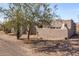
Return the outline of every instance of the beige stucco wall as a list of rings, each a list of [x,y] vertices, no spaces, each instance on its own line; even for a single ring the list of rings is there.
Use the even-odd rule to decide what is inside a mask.
[[[38,30],[38,34],[39,38],[43,38],[45,40],[57,40],[61,39],[61,40],[68,37],[68,31],[66,30],[56,29],[44,28],[39,28]]]
[[[64,30],[59,29],[55,29],[47,28],[39,28],[37,29],[38,35],[39,38],[43,38],[45,40],[59,40],[67,38],[69,38],[75,34],[75,23],[71,20],[63,20],[62,22],[56,21],[54,25],[55,26],[60,26],[58,25],[62,26],[62,23],[65,23],[67,25],[68,29],[62,29]],[[58,24],[58,22],[59,22],[59,23]]]

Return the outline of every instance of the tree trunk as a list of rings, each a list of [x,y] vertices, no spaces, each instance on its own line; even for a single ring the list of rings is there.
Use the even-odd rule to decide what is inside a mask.
[[[29,26],[27,37],[28,40],[30,40],[30,28]]]
[[[21,38],[20,37],[20,33],[21,32],[17,31],[17,39]]]
[[[21,38],[20,37],[20,28],[21,27],[17,26],[17,39]]]

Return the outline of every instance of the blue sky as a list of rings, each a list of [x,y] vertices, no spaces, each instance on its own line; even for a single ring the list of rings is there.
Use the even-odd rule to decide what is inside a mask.
[[[58,6],[57,14],[60,15],[61,18],[66,19],[73,19],[75,23],[76,22],[79,22],[79,18],[78,20],[79,16],[78,18],[79,12],[79,3],[59,3]],[[2,3],[0,3],[0,7],[7,8],[8,8],[8,4]],[[50,6],[53,10],[53,6],[56,4],[51,4]],[[1,19],[3,18],[1,17],[0,17]]]
[[[79,14],[79,3],[60,3],[58,4],[58,8],[57,12],[60,16],[61,18],[66,19],[73,19],[75,23],[76,22],[79,22],[79,18],[78,20],[79,16],[78,18]],[[51,4],[51,8],[53,5],[54,4]]]

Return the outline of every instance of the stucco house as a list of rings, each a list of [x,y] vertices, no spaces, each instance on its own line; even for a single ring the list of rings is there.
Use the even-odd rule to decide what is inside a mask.
[[[37,28],[37,30],[38,34],[37,34],[39,38],[41,38],[45,40],[55,40],[56,39],[57,40],[62,39],[66,39],[72,37],[75,33],[75,24],[72,19],[68,20],[56,20],[52,21],[51,25],[46,27],[41,28]]]

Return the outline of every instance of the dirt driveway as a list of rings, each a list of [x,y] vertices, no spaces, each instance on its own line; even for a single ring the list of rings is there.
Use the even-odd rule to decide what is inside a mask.
[[[25,55],[23,56],[27,55],[31,55],[32,53],[32,51],[30,50],[32,50],[31,47],[31,46],[24,44],[25,43],[21,40],[17,40],[15,36],[10,36],[2,32],[0,32],[0,55],[5,56],[6,55],[17,56],[21,56]],[[30,52],[29,53],[29,51],[30,51]]]

